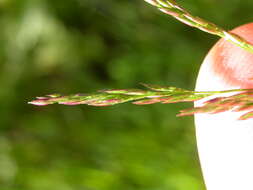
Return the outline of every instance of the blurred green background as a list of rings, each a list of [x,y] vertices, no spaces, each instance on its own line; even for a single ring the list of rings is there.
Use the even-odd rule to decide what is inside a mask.
[[[60,105],[53,105],[46,107],[35,107],[26,103],[35,97],[58,92],[65,94],[83,92],[85,93],[107,88],[137,88],[140,82],[164,85],[171,85],[189,89],[193,89],[199,66],[208,50],[218,38],[186,26],[157,10],[141,0],[0,0],[0,158],[0,190],[203,190],[204,188],[198,161],[194,131],[193,117],[176,118],[175,114],[181,109],[191,106],[191,104],[138,106],[127,104],[104,108],[89,107],[84,105],[71,107]],[[195,14],[208,19],[228,29],[252,21],[253,1],[227,0],[181,0],[178,2]]]

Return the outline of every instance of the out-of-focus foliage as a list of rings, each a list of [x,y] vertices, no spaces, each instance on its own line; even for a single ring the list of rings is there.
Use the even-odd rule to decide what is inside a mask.
[[[193,122],[193,118],[175,118],[176,111],[186,106],[182,105],[154,105],[138,107],[129,104],[106,108],[96,108],[84,106],[68,107],[61,105],[54,105],[46,107],[36,107],[25,103],[35,96],[58,92],[65,94],[80,92],[92,92],[98,89],[109,88],[135,88],[140,82],[165,85],[170,85],[193,89],[197,71],[205,54],[217,38],[188,27],[159,12],[141,0],[135,1],[123,0],[0,0],[0,109],[0,190],[147,190],[186,190],[203,189],[203,185],[197,156]],[[253,1],[229,0],[225,1],[207,0],[180,1],[187,9],[228,29],[250,21]]]

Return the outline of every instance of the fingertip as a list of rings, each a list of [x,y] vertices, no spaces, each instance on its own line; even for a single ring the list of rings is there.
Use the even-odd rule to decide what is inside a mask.
[[[205,71],[208,72],[213,73],[214,77],[218,77],[222,82],[228,86],[240,88],[253,88],[253,54],[221,38],[212,48],[207,55],[203,63],[204,64],[208,64],[209,71]],[[244,38],[249,42],[253,44],[253,23],[249,23],[238,27],[231,31],[232,32]],[[210,80],[209,78],[205,80]]]

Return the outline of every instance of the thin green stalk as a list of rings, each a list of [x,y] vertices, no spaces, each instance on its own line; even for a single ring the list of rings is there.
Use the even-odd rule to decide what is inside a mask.
[[[224,94],[234,92],[244,92],[242,91],[252,92],[253,90],[253,89],[230,89],[232,90],[217,91],[194,91],[195,94],[209,94],[213,95],[218,94]]]
[[[172,16],[183,23],[189,25],[189,26],[197,28],[203,31],[220,37],[252,53],[253,53],[253,45],[241,37],[231,32],[227,31],[213,23],[196,16],[194,16],[191,14],[186,10],[177,4],[176,1],[172,0],[145,0],[145,1],[154,6],[164,13]]]

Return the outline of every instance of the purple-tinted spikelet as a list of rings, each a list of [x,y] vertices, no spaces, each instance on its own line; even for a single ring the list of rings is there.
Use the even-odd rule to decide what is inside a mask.
[[[155,0],[143,0],[150,4],[154,6],[159,6],[158,2]]]
[[[36,99],[38,100],[34,100],[28,103],[30,104],[38,106],[45,106],[51,104],[50,102],[47,102],[47,99]]]
[[[161,102],[161,100],[159,99],[154,99],[156,98],[152,99],[147,99],[133,102],[133,104],[138,105],[144,105],[153,104]]]
[[[239,119],[240,120],[252,119],[253,117],[253,111],[246,113],[242,115]]]
[[[79,105],[83,103],[80,101],[67,101],[65,102],[59,102],[59,104],[66,105],[74,106],[75,105]]]

